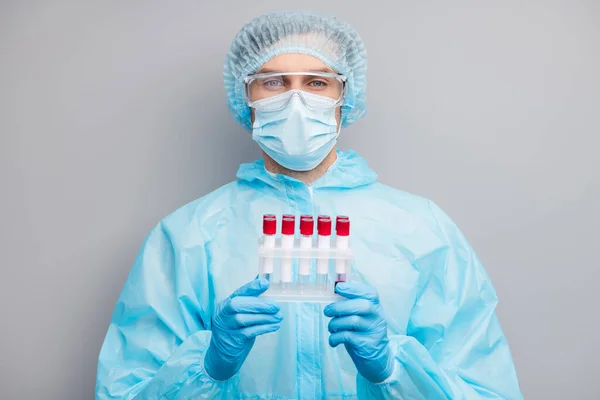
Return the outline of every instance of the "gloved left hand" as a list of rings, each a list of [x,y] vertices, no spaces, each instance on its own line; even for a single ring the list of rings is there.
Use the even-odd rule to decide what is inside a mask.
[[[335,292],[348,299],[335,302],[327,306],[324,310],[325,315],[332,318],[328,326],[330,334],[329,343],[333,348],[343,343],[360,374],[369,381],[379,383],[387,379],[393,372],[394,362],[387,335],[387,326],[377,292],[372,286],[363,283],[343,282],[336,285]]]

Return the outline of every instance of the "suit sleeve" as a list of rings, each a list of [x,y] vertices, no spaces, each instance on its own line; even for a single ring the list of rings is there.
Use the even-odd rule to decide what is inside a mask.
[[[446,245],[416,261],[421,277],[419,294],[411,313],[406,335],[394,335],[389,338],[394,356],[394,373],[385,381],[378,384],[371,383],[359,375],[356,380],[359,398],[366,399],[522,399],[509,347],[495,312],[497,297],[491,282],[483,267],[464,237],[452,221],[435,204],[429,203],[438,231]]]
[[[210,341],[210,314],[206,310],[209,286],[204,247],[199,239],[194,243],[186,243],[185,251],[179,251],[166,224],[161,222],[146,239],[138,255],[113,313],[109,328],[100,353],[97,374],[96,399],[147,399],[196,398],[200,399],[229,398],[237,387],[237,375],[226,381],[215,381],[204,371],[204,357]]]

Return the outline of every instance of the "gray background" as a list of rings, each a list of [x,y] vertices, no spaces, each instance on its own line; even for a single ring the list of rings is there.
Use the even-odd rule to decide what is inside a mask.
[[[92,399],[97,356],[115,303],[143,238],[157,221],[176,208],[233,179],[239,163],[255,159],[259,155],[250,137],[228,117],[222,85],[222,63],[231,39],[244,22],[261,12],[294,7],[295,1],[171,1],[22,2],[0,1],[0,297],[0,399]],[[303,7],[334,13],[356,26],[367,44],[370,60],[369,117],[342,133],[341,147],[359,149],[384,183],[434,199],[460,225],[485,264],[501,298],[498,313],[510,344],[525,398],[537,399],[598,399],[599,315],[598,311],[600,168],[597,157],[600,131],[600,2],[596,1],[328,1],[303,1]]]

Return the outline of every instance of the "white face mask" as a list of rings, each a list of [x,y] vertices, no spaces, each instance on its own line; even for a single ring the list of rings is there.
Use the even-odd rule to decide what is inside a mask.
[[[292,90],[285,93],[253,103],[255,116],[252,137],[271,158],[284,167],[296,171],[305,171],[312,170],[322,162],[335,146],[339,132],[336,116],[335,100],[322,96],[296,90]]]

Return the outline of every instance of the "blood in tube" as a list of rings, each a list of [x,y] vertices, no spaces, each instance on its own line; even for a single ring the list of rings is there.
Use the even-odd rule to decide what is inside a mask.
[[[277,227],[277,220],[275,215],[269,214],[263,215],[263,245],[265,249],[271,249],[275,248],[275,238]],[[273,257],[264,257],[261,272],[261,277],[270,281],[271,280],[271,276],[274,271],[274,261]]]
[[[336,240],[335,245],[336,249],[347,250],[349,246],[350,222],[348,217],[344,216],[338,216],[336,219]],[[335,284],[341,282],[345,282],[347,277],[347,260],[343,259],[336,259],[335,262]]]
[[[314,231],[314,220],[312,216],[306,215],[302,215],[300,222],[300,249],[312,249],[312,238]],[[307,257],[305,258],[300,258],[298,271],[299,275],[299,284],[301,292],[308,288],[310,284],[310,267],[311,259]]]
[[[282,229],[281,248],[284,250],[288,249],[293,249],[294,244],[295,224],[295,216],[291,215],[284,215],[282,219]],[[292,258],[284,254],[281,259],[280,272],[281,287],[282,291],[287,291],[291,289],[293,279],[292,274]]]
[[[329,249],[331,241],[331,220],[329,216],[319,216],[317,226],[318,234],[317,247],[320,249]],[[329,266],[329,259],[326,257],[322,257],[317,260],[317,277],[316,281],[319,288],[322,290],[326,289]]]

